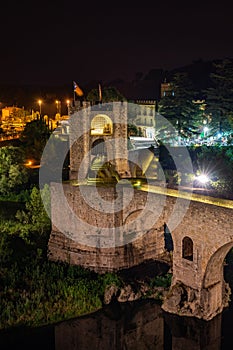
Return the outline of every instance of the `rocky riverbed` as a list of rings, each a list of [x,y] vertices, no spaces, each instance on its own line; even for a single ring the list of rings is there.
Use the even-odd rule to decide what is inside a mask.
[[[124,302],[137,300],[147,298],[152,298],[158,300],[162,300],[166,294],[168,292],[171,280],[171,269],[170,264],[163,263],[156,261],[149,261],[132,268],[119,271],[118,274],[119,280],[121,281],[120,285],[112,284],[107,287],[105,291],[104,298],[104,304],[109,304],[113,301]]]

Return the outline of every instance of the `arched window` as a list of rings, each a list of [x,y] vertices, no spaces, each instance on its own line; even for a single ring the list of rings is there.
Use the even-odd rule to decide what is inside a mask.
[[[113,131],[113,126],[112,121],[107,115],[99,114],[92,119],[91,124],[91,135],[111,135]]]
[[[182,241],[182,258],[192,261],[193,261],[193,243],[192,239],[188,237],[184,237]]]

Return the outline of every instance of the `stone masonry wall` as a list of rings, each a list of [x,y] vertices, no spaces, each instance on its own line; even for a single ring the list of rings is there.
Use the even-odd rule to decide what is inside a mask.
[[[71,232],[62,233],[57,227],[53,225],[48,248],[49,258],[53,260],[62,260],[92,268],[97,271],[111,271],[133,266],[150,259],[160,259],[164,252],[164,223],[168,223],[176,202],[176,198],[167,196],[165,204],[158,219],[154,222],[152,227],[147,227],[146,224],[149,217],[155,215],[156,205],[153,213],[150,207],[145,210],[145,216],[139,219],[147,201],[147,192],[134,190],[134,196],[130,203],[122,210],[116,213],[106,213],[101,210],[101,203],[92,209],[83,198],[79,186],[63,185],[65,195],[73,212],[83,221],[96,228],[96,233],[102,227],[111,229],[112,231],[109,237],[101,236],[95,245],[82,244],[78,236],[82,228],[77,225],[69,226],[71,231],[75,231],[72,237]],[[211,257],[223,245],[233,241],[231,209],[191,201],[182,220],[172,233],[174,245],[173,262],[174,283],[180,281],[193,288],[200,288],[204,278],[208,271],[207,267]],[[182,258],[182,239],[188,235],[193,241],[193,262]],[[66,223],[72,220],[69,213],[65,212],[63,205],[52,205],[52,217]],[[98,192],[101,197],[108,201],[115,200],[118,194],[113,188],[99,187]],[[52,203],[61,203],[58,194],[57,184],[52,185]],[[92,198],[93,186],[86,186],[84,191],[87,198]],[[221,278],[214,273],[212,282],[208,276],[208,285],[213,284]],[[157,208],[159,207],[162,195],[152,194],[154,202],[158,201]],[[127,197],[128,189],[123,187],[121,192],[123,202]],[[102,243],[113,240],[113,246],[109,248],[104,248]],[[129,221],[131,232],[125,232],[125,226]],[[188,205],[185,200],[180,203],[180,207]],[[125,244],[128,239],[129,243]]]
[[[52,220],[53,224],[48,247],[48,255],[50,260],[60,260],[90,268],[98,272],[113,271],[134,266],[146,260],[155,259],[159,259],[164,251],[164,234],[163,230],[164,224],[163,217],[158,221],[156,226],[148,229],[142,226],[144,219],[135,223],[135,219],[141,214],[146,202],[147,196],[145,192],[138,191],[134,191],[134,196],[127,208],[116,213],[104,213],[101,209],[101,204],[95,203],[95,208],[91,208],[83,198],[79,186],[74,186],[67,184],[63,185],[65,195],[70,207],[80,220],[93,227],[97,238],[93,245],[92,234],[89,242],[88,231],[81,236],[88,240],[83,242],[80,235],[81,225],[68,225],[73,220],[62,204],[62,200],[59,196],[59,184],[53,184],[51,189],[52,207]],[[98,192],[105,200],[110,201],[116,199],[116,192],[113,187],[105,188],[99,187]],[[88,199],[92,197],[93,186],[81,186],[84,192]],[[127,188],[123,188],[118,192],[118,196],[122,195],[122,202],[127,195]],[[120,228],[132,222],[131,232],[125,232]],[[110,242],[109,248],[102,247],[105,242]],[[100,228],[107,229],[107,234],[103,235]],[[64,230],[60,230],[57,226],[62,227],[64,223]],[[54,224],[54,220],[60,224],[56,226]],[[116,237],[111,237],[113,232]],[[109,227],[109,236],[107,238],[108,232]],[[125,245],[124,242],[130,242]]]

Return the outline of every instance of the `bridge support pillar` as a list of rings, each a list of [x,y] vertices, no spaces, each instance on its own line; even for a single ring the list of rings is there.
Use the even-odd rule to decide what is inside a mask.
[[[177,282],[172,285],[164,301],[162,306],[163,310],[169,313],[176,314],[182,316],[187,316],[194,317],[208,321],[213,318],[218,314],[222,312],[224,308],[228,306],[229,298],[231,291],[229,285],[223,280],[207,288],[198,288],[196,289],[186,285],[181,282]]]

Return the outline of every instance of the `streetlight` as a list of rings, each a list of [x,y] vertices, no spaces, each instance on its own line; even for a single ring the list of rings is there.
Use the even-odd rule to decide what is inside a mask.
[[[57,100],[55,101],[56,105],[57,114],[61,114],[61,101]]]
[[[67,112],[69,116],[70,101],[68,98],[66,101],[67,107]]]
[[[57,100],[55,102],[56,104],[56,108],[58,114],[58,107],[59,101]]]
[[[42,101],[40,100],[38,100],[39,107],[40,117],[41,115],[41,107]]]
[[[198,182],[202,184],[206,184],[210,181],[209,177],[205,174],[201,174],[195,177],[195,178]]]

